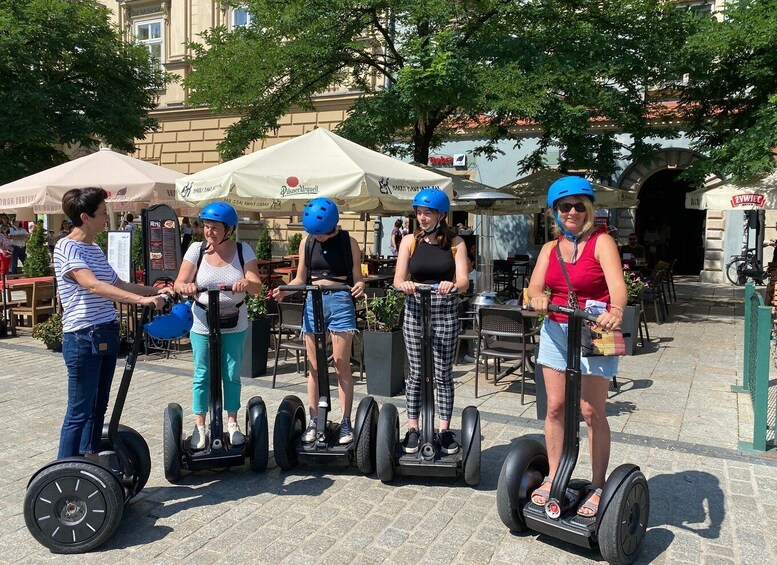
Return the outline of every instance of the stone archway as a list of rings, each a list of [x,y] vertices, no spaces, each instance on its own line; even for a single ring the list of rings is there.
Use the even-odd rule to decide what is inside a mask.
[[[676,272],[682,274],[702,274],[708,268],[719,272],[722,253],[722,235],[724,212],[686,210],[684,202],[686,193],[696,188],[678,178],[681,172],[692,163],[704,158],[703,154],[684,148],[667,148],[657,152],[652,161],[646,165],[633,163],[624,170],[618,182],[618,188],[636,193],[640,202],[636,208],[618,211],[616,222],[619,237],[623,242],[630,231],[636,232],[642,241],[646,231],[658,230],[665,239],[665,244],[656,246],[656,259],[677,260]],[[719,180],[716,175],[706,179],[705,185]]]

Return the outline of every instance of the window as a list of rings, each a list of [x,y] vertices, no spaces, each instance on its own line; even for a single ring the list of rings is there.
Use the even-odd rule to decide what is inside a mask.
[[[135,38],[137,42],[147,48],[152,58],[158,64],[162,64],[163,60],[164,45],[163,40],[163,20],[137,22],[135,25]]]
[[[232,10],[232,28],[243,27],[247,27],[252,23],[253,19],[253,15],[249,12],[245,6],[241,6],[243,7],[236,8]]]

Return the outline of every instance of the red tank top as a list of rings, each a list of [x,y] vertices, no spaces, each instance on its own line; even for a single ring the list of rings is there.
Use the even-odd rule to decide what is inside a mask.
[[[585,302],[589,299],[597,300],[610,304],[609,291],[601,265],[595,258],[596,241],[603,232],[598,231],[591,235],[576,263],[565,262],[567,272],[581,307],[585,307]],[[547,287],[551,289],[551,303],[566,306],[568,297],[568,286],[559,263],[555,245],[551,250],[545,282]],[[561,314],[549,312],[548,317],[553,320],[562,323],[566,323],[568,316]]]

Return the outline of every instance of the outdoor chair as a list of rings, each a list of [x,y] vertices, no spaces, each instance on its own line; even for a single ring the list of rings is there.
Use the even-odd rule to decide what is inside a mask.
[[[297,372],[300,372],[300,353],[302,353],[304,358],[304,374],[307,374],[307,352],[304,339],[302,332],[302,322],[303,318],[304,304],[294,303],[278,302],[278,317],[275,348],[275,359],[273,371],[272,388],[275,388],[278,362],[281,349],[286,353],[293,351],[296,355]]]
[[[655,314],[655,319],[658,324],[662,324],[669,314],[664,291],[664,281],[666,274],[666,270],[658,270],[654,272],[652,277],[647,280],[647,285],[643,290],[643,311],[645,303],[652,303]]]
[[[8,314],[12,336],[17,336],[17,326],[19,318],[29,318],[30,322],[30,327],[34,327],[39,322],[51,315],[55,311],[56,303],[56,298],[55,285],[53,280],[49,281],[38,281],[31,283],[30,287],[27,291],[28,298],[25,304],[11,306],[8,310]]]
[[[480,362],[481,358],[493,360],[494,370],[493,381],[495,385],[506,375],[520,368],[521,374],[521,404],[524,405],[524,396],[525,382],[527,374],[533,375],[533,364],[532,357],[536,349],[535,336],[539,334],[539,328],[527,329],[530,322],[525,320],[520,310],[516,308],[494,307],[481,307],[478,312],[478,345],[475,363],[476,367],[475,380],[475,397],[478,398],[478,386]],[[500,375],[502,359],[517,362]],[[488,364],[484,363],[486,380],[489,380],[488,373]]]
[[[460,325],[455,348],[454,362],[457,366],[459,362],[460,347],[462,342],[476,342],[479,338],[479,333],[477,327],[477,314],[474,312],[466,312],[466,302],[461,304],[459,315],[459,323]]]

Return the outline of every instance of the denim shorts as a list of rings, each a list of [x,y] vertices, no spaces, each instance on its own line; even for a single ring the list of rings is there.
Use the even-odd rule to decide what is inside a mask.
[[[556,322],[546,317],[542,325],[537,363],[544,366],[563,372],[566,366],[568,324]],[[617,374],[619,357],[615,356],[597,356],[593,357],[581,357],[581,374],[599,376],[610,379]]]
[[[334,332],[347,332],[352,333],[356,331],[355,310],[352,297],[350,293],[346,291],[340,291],[330,292],[324,291],[322,294],[324,319],[323,320],[325,331]],[[309,294],[305,306],[302,330],[305,333],[313,333],[315,327],[313,313],[313,299]]]

